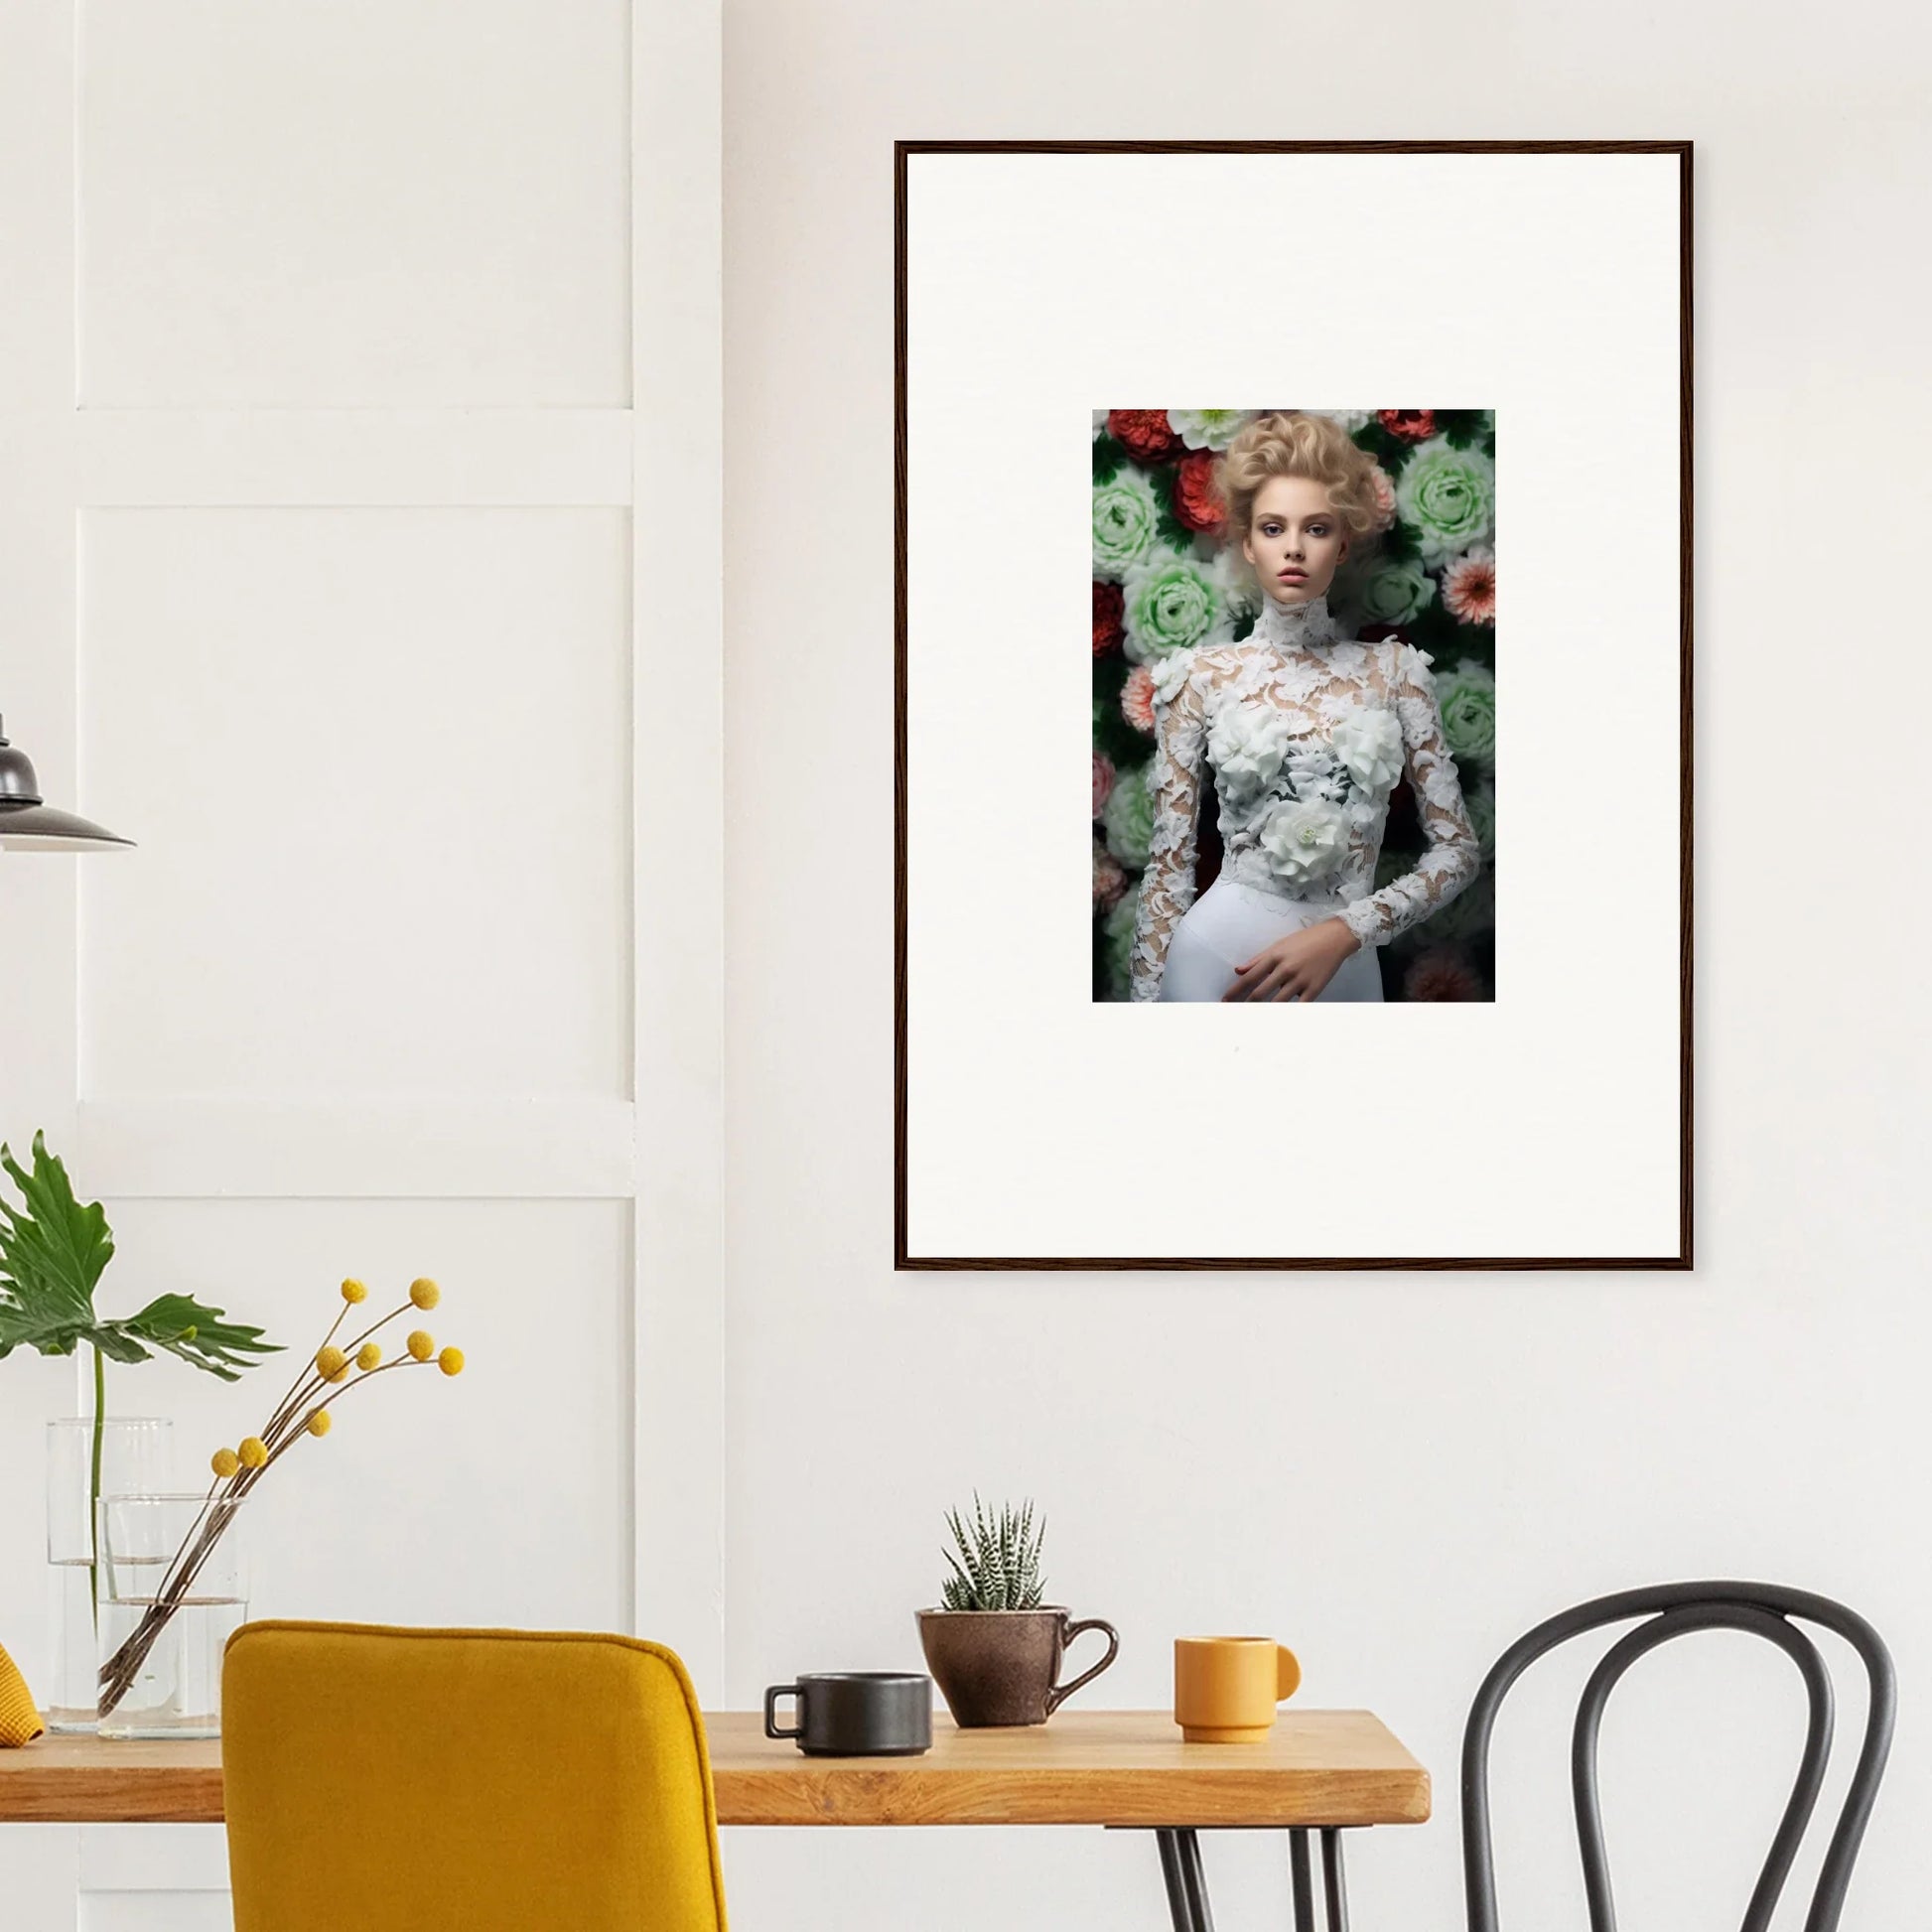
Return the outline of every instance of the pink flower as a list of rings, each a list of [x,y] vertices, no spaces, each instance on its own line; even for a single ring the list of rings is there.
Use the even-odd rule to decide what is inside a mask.
[[[1114,764],[1102,754],[1096,751],[1092,754],[1093,769],[1093,819],[1098,820],[1114,785],[1116,774]]]
[[[1484,998],[1479,978],[1457,952],[1448,947],[1436,947],[1420,955],[1409,968],[1404,980],[1404,992],[1407,999],[1419,1002],[1475,1002]]]
[[[1140,732],[1152,735],[1155,729],[1154,708],[1154,672],[1151,666],[1143,664],[1135,667],[1128,675],[1121,696],[1121,709],[1128,723]]]
[[[1376,516],[1373,528],[1378,532],[1387,531],[1394,523],[1398,514],[1394,482],[1379,463],[1373,466],[1371,482],[1376,499]]]
[[[1443,579],[1445,606],[1461,621],[1474,624],[1493,624],[1495,620],[1495,571],[1493,549],[1484,546],[1471,549],[1448,568]]]
[[[1097,839],[1093,846],[1093,909],[1097,911],[1114,906],[1123,897],[1130,882],[1130,874]]]

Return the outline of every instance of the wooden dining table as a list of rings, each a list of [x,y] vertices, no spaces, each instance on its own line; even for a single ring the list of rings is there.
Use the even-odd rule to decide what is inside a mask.
[[[820,1757],[765,1737],[760,1713],[723,1712],[704,1718],[721,1826],[1090,1826],[1149,1831],[1156,1835],[1174,1932],[1213,1932],[1198,1833],[1218,1829],[1272,1829],[1287,1832],[1296,1932],[1315,1932],[1314,1842],[1318,1841],[1321,1896],[1328,1932],[1348,1932],[1341,1834],[1364,1827],[1425,1823],[1432,1812],[1430,1775],[1377,1718],[1365,1711],[1284,1710],[1263,1743],[1187,1743],[1168,1712],[1060,1712],[1045,1726],[963,1730],[935,1717],[931,1749],[908,1757]],[[219,1741],[109,1741],[84,1735],[48,1737],[0,1755],[0,1823],[222,1823],[223,1791]]]

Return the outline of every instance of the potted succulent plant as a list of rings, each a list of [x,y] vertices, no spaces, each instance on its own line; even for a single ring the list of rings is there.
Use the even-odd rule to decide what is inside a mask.
[[[1101,1619],[1070,1620],[1065,1607],[1045,1604],[1040,1560],[1044,1521],[1035,1526],[1033,1502],[990,1515],[975,1492],[971,1525],[954,1509],[946,1513],[954,1547],[943,1552],[950,1570],[942,1587],[942,1605],[917,1612],[919,1632],[928,1667],[958,1726],[985,1727],[1043,1724],[1069,1695],[1106,1669],[1118,1655],[1118,1634]],[[1057,1683],[1064,1651],[1074,1636],[1091,1629],[1105,1632],[1109,1647],[1103,1660],[1067,1684]]]

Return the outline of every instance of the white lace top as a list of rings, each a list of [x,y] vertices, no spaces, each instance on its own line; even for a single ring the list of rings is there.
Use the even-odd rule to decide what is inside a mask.
[[[1214,769],[1226,877],[1267,892],[1329,901],[1364,945],[1384,944],[1444,904],[1478,875],[1480,851],[1445,738],[1428,654],[1399,639],[1366,642],[1343,638],[1323,596],[1293,608],[1267,597],[1255,629],[1246,640],[1174,653],[1156,668],[1157,749],[1149,781],[1155,809],[1149,859],[1141,882],[1131,973],[1134,1000],[1157,997],[1173,927],[1195,898],[1196,827],[1204,759]],[[1391,791],[1407,775],[1429,845],[1414,870],[1373,891]]]

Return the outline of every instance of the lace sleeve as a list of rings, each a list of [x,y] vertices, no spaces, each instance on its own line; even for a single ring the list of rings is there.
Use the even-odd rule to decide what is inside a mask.
[[[1383,945],[1438,909],[1474,880],[1480,868],[1479,842],[1463,801],[1454,761],[1448,748],[1428,656],[1406,642],[1399,644],[1390,689],[1399,716],[1405,747],[1405,773],[1413,790],[1428,846],[1415,867],[1378,892],[1346,905],[1341,916],[1364,946]]]
[[[1154,810],[1148,862],[1140,883],[1131,967],[1131,996],[1134,1001],[1153,1001],[1158,995],[1173,927],[1195,898],[1196,831],[1204,762],[1205,725],[1204,677],[1192,666],[1170,698],[1156,700],[1157,746],[1149,780]]]

